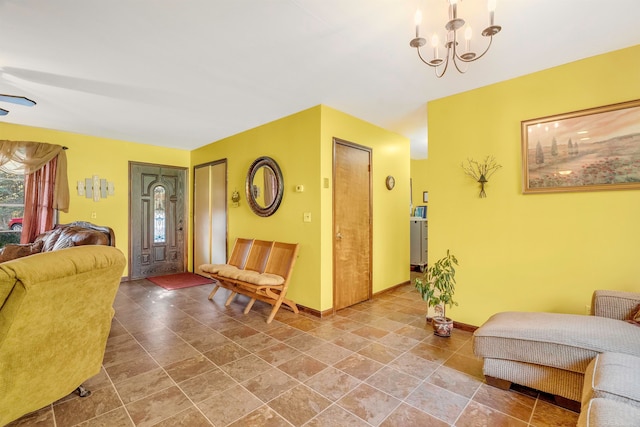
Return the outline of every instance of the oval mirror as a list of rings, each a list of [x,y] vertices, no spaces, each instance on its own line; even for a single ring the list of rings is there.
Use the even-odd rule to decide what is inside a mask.
[[[263,156],[255,160],[251,165],[247,174],[245,187],[247,200],[253,212],[260,216],[266,217],[272,215],[278,208],[282,200],[284,189],[283,179],[281,171],[277,163],[270,157]]]

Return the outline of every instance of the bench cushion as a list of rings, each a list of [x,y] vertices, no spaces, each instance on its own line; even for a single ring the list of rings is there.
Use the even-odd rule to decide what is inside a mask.
[[[599,352],[617,352],[640,356],[640,327],[612,319],[594,316],[533,312],[502,312],[494,315],[474,333],[474,350],[476,355],[480,357],[517,361],[548,366],[580,373],[584,373],[589,363]]]
[[[264,273],[260,273],[253,271],[246,271],[242,270],[238,276],[237,279],[248,283],[260,286],[278,286],[283,284],[285,280],[283,277],[274,274]]]
[[[218,274],[223,271],[231,272],[232,271],[237,271],[238,269],[237,267],[232,265],[226,264],[204,264],[199,267],[202,272],[213,274]]]
[[[582,403],[585,407],[592,398],[607,398],[629,404],[640,408],[640,358],[634,356],[618,353],[602,353],[597,356],[590,363],[585,374],[585,379],[583,388]]]

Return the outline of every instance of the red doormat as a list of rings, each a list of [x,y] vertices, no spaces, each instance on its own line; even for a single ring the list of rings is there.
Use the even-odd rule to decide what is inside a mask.
[[[186,273],[180,273],[161,276],[151,277],[146,278],[151,282],[168,290],[173,290],[213,283],[211,279],[192,273],[184,272]]]

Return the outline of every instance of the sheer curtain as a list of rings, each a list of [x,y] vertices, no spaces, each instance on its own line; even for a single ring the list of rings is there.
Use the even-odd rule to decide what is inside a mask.
[[[69,199],[69,192],[66,167],[66,155],[63,147],[59,145],[26,141],[5,141],[0,141],[0,169],[6,172],[25,175],[25,207],[23,219],[23,229],[21,237],[21,243],[26,243],[31,241],[39,234],[52,228],[55,218],[55,209],[68,213]]]

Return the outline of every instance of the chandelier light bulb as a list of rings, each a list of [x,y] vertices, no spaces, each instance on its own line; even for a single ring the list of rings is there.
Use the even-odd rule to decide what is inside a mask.
[[[438,53],[439,39],[438,35],[434,33],[431,39],[431,46],[433,47],[434,53],[434,59],[438,59]]]
[[[422,12],[418,9],[415,14],[414,20],[415,24],[415,30],[416,38],[420,37],[419,36],[419,27],[421,23],[422,19]]]
[[[494,18],[496,6],[496,0],[488,0],[489,21],[489,27],[494,26]]]
[[[466,52],[470,52],[470,44],[472,36],[472,28],[469,26],[468,25],[465,31],[465,44]]]

